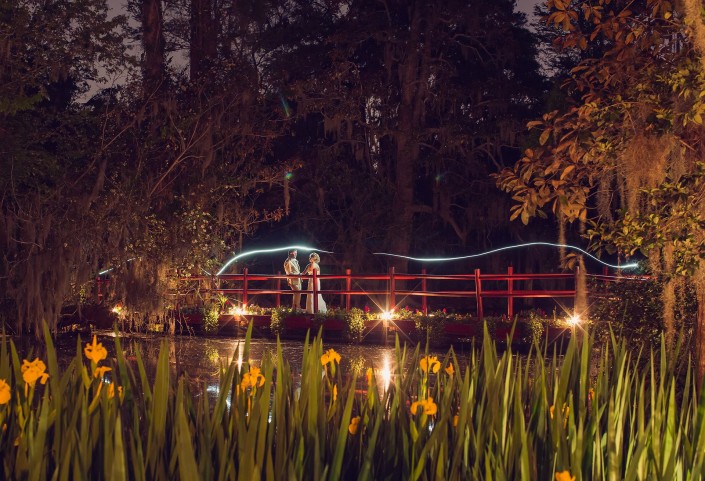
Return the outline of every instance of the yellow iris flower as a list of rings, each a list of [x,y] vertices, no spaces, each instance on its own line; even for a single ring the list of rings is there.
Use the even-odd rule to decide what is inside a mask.
[[[449,363],[448,367],[445,368],[445,372],[450,376],[453,376],[455,371],[454,372],[454,367],[452,363]]]
[[[31,362],[25,359],[21,368],[22,375],[25,382],[29,385],[33,387],[38,379],[42,384],[45,384],[50,375],[45,372],[46,366],[39,358],[35,358],[35,360]]]
[[[357,434],[359,428],[360,416],[356,416],[351,419],[351,421],[348,430],[351,435],[353,435]]]
[[[332,348],[327,351],[321,356],[321,364],[324,366],[334,361],[340,364],[341,358],[341,356]]]
[[[437,412],[437,406],[434,402],[432,397],[427,398],[429,399],[413,402],[411,406],[411,413],[415,415],[418,414],[418,408],[421,407],[423,408],[423,413],[429,415],[435,415]]]
[[[115,396],[115,387],[113,383],[111,383],[108,388],[108,398],[111,399]],[[117,388],[119,397],[122,401],[123,394],[123,390],[122,386],[118,386],[118,388]]]
[[[93,373],[93,377],[102,379],[105,374],[106,373],[111,371],[112,370],[110,367],[102,366],[96,368]]]
[[[561,471],[563,472],[559,472],[555,473],[555,480],[558,481],[575,481],[575,476],[571,476],[569,471]]]
[[[257,387],[262,387],[264,383],[265,379],[261,372],[260,368],[255,367],[251,365],[249,372],[245,373],[242,378],[240,386],[243,391],[250,387],[252,388]]]
[[[90,360],[96,363],[96,364],[103,360],[107,358],[107,350],[103,347],[102,343],[98,343],[95,335],[94,334],[92,344],[86,344],[84,351],[85,356]]]
[[[9,384],[4,380],[0,378],[0,405],[6,404],[10,401],[11,397],[11,389]]]
[[[441,364],[436,356],[424,356],[420,361],[420,367],[423,372],[427,373],[431,372],[436,373],[440,370]]]

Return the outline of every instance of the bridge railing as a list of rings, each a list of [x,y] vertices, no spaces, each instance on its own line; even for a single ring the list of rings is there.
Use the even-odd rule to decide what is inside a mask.
[[[286,283],[286,279],[297,278],[311,280],[312,290],[301,290],[302,294],[313,294],[314,313],[318,311],[318,294],[325,296],[341,296],[345,309],[349,311],[352,306],[352,299],[357,296],[384,298],[385,310],[396,308],[398,299],[419,298],[422,312],[428,314],[428,298],[465,298],[474,303],[477,315],[481,320],[485,315],[484,300],[489,299],[506,299],[506,313],[511,319],[515,313],[515,299],[560,298],[564,304],[573,304],[576,296],[577,273],[515,273],[510,266],[506,273],[496,274],[482,273],[479,268],[468,274],[429,275],[424,268],[420,274],[397,273],[392,267],[387,274],[353,274],[349,268],[342,274],[288,276],[283,274],[251,274],[246,267],[241,273],[209,277],[199,276],[180,278],[185,282],[199,282],[201,292],[215,292],[239,298],[246,305],[252,297],[262,295],[274,296],[277,308],[281,305],[281,295],[289,296],[293,293]],[[644,277],[611,276],[603,272],[603,275],[589,275],[602,283],[630,279],[648,279]],[[450,289],[430,288],[430,282],[435,286],[448,281],[468,287]],[[338,289],[316,289],[317,280],[329,285],[334,281],[344,288]],[[549,280],[552,287],[543,286]],[[224,287],[222,283],[233,284]],[[410,283],[415,285],[409,288]]]
[[[313,289],[314,299],[314,310],[318,311],[317,294],[341,296],[345,309],[350,311],[353,297],[382,297],[386,310],[397,307],[397,299],[420,297],[421,311],[428,314],[428,298],[470,298],[475,305],[477,316],[481,318],[485,316],[484,299],[506,299],[507,315],[511,318],[515,314],[514,300],[520,299],[553,298],[575,300],[577,273],[514,273],[510,266],[504,274],[486,274],[477,269],[471,274],[428,275],[425,269],[419,274],[396,273],[392,267],[387,274],[354,274],[347,268],[344,274],[292,276],[303,280],[311,279],[313,286],[317,285],[316,280],[335,281],[345,287],[341,289]],[[245,268],[242,273],[217,276],[192,276],[179,278],[183,282],[198,282],[197,289],[203,292],[216,292],[239,297],[245,305],[255,295],[274,295],[277,308],[281,305],[281,294],[289,297],[292,293],[285,280],[292,277],[279,273],[274,275],[262,274],[251,274]],[[605,269],[602,274],[587,274],[594,284],[604,286],[609,282],[640,281],[650,280],[650,276],[609,275]],[[110,279],[99,276],[96,280],[96,301],[101,302]],[[450,289],[429,288],[429,283],[437,284],[452,281],[456,284],[471,284],[472,288]],[[563,284],[562,288],[534,287],[534,281],[552,281]],[[416,283],[413,288],[398,288],[411,281]],[[237,287],[221,287],[222,282],[234,283]],[[364,282],[376,284],[375,288],[363,287]],[[530,288],[522,287],[526,280],[531,284]],[[275,287],[263,287],[261,283],[266,283]],[[379,288],[380,283],[384,283],[384,288]],[[302,290],[303,295],[311,291]]]

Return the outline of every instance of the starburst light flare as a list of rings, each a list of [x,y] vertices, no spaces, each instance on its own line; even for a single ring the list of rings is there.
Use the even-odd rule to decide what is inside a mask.
[[[373,253],[375,255],[382,255],[406,259],[421,262],[443,262],[467,259],[479,257],[488,255],[507,250],[533,246],[546,246],[570,249],[580,252],[600,263],[608,267],[616,269],[633,269],[638,267],[638,263],[632,263],[620,265],[613,265],[603,261],[581,248],[572,245],[543,242],[531,242],[515,245],[507,246],[487,251],[481,253],[462,256],[453,257],[421,258],[381,252]]]
[[[294,250],[307,251],[316,251],[330,254],[333,252],[306,246],[293,245],[291,246],[279,247],[275,248],[254,250],[242,252],[238,254],[225,263],[217,273],[216,276],[222,275],[229,265],[239,259],[256,254],[277,252]]]

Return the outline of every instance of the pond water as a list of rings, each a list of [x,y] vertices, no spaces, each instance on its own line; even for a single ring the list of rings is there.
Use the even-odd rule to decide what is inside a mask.
[[[204,388],[214,397],[218,391],[220,365],[236,361],[242,362],[242,351],[244,347],[244,338],[226,337],[168,336],[148,334],[122,334],[120,340],[126,359],[135,363],[137,349],[141,354],[148,374],[152,381],[162,345],[168,349],[172,375],[187,374],[192,386],[192,394],[202,393]],[[394,344],[382,345],[361,345],[324,342],[324,350],[334,348],[341,356],[341,372],[351,375],[356,372],[360,382],[364,383],[366,368],[376,369],[379,384],[388,384],[391,374],[396,370],[396,357]],[[281,341],[283,357],[289,362],[292,374],[297,377],[300,373],[304,344],[302,340]],[[62,368],[67,366],[76,354],[78,335],[63,335],[54,340],[59,364]],[[250,343],[250,362],[259,366],[263,357],[269,355],[276,356],[276,341],[264,339],[252,339]],[[14,339],[20,358],[39,357],[46,360],[45,349],[30,339]],[[98,340],[108,351],[108,359],[115,359],[115,333],[111,331],[95,331]],[[462,344],[454,349],[462,366],[470,348],[469,344]],[[430,350],[442,360],[448,350]],[[81,350],[91,338],[84,334],[81,338]],[[415,346],[406,346],[412,355]]]

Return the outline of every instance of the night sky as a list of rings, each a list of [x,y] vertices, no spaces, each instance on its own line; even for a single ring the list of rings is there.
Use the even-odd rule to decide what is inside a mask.
[[[541,3],[542,0],[517,0],[517,5],[520,10],[526,12],[530,14],[532,12],[534,5]],[[125,0],[108,0],[108,5],[113,9],[124,9]],[[486,0],[491,1],[493,0]]]

